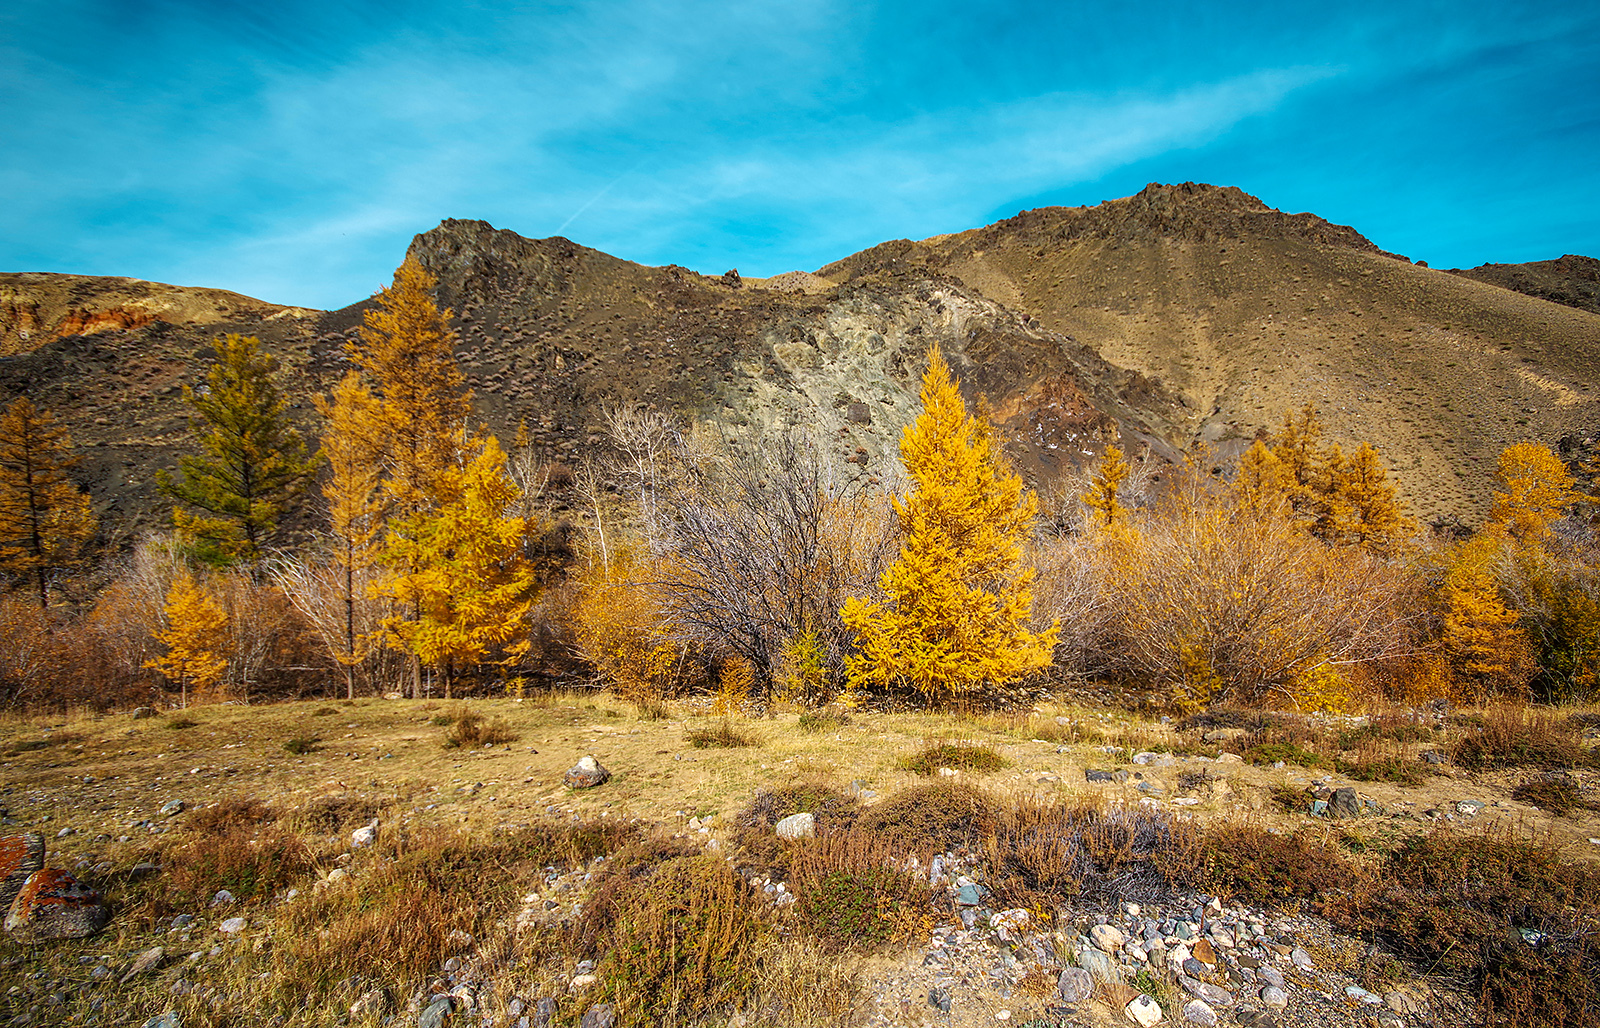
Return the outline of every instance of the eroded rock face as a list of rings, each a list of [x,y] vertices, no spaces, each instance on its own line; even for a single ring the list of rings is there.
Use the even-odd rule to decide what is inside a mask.
[[[8,910],[29,876],[43,867],[44,840],[41,835],[29,833],[0,837],[0,909]]]
[[[13,902],[4,924],[5,930],[19,941],[27,942],[86,937],[99,932],[110,919],[110,910],[99,893],[62,870],[51,868],[37,871],[30,875]]]

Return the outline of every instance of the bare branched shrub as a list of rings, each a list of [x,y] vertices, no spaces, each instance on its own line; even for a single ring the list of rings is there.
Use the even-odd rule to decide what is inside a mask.
[[[276,559],[267,564],[268,574],[319,642],[325,657],[344,671],[347,699],[355,694],[357,669],[366,666],[373,651],[375,635],[386,612],[383,603],[371,596],[370,586],[378,575],[375,566],[340,559],[335,553],[326,551]]]

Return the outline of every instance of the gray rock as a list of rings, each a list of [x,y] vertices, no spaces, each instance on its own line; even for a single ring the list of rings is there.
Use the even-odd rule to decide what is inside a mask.
[[[1484,809],[1485,803],[1481,801],[1472,799],[1458,801],[1455,805],[1456,812],[1463,816],[1470,817],[1474,816]]]
[[[605,783],[611,777],[611,773],[599,763],[597,759],[591,755],[586,755],[564,774],[564,783],[574,789],[592,788]]]
[[[1257,973],[1259,977],[1270,985],[1275,986],[1281,989],[1285,986],[1285,981],[1281,973],[1273,968],[1264,966],[1258,969]]]
[[[1114,770],[1086,769],[1084,774],[1087,782],[1114,782],[1119,783],[1128,781],[1129,773],[1123,769]]]
[[[1314,966],[1314,962],[1308,953],[1303,949],[1299,947],[1294,947],[1290,954],[1291,961],[1297,966],[1302,968],[1309,969]]]
[[[554,1018],[557,1008],[557,1000],[553,997],[546,996],[537,998],[534,1007],[533,1023],[540,1028],[546,1028]]]
[[[152,707],[146,706],[142,706],[133,709],[130,716],[134,719],[145,719],[156,716],[156,710]]]
[[[934,988],[929,991],[928,998],[929,1005],[943,1013],[947,1014],[951,1011],[952,1001],[950,990],[942,988]]]
[[[176,1011],[169,1010],[159,1015],[152,1017],[144,1023],[143,1028],[182,1028],[182,1019],[180,1014]]]
[[[1263,1006],[1274,1009],[1283,1009],[1287,1006],[1288,998],[1284,990],[1278,986],[1272,985],[1267,985],[1259,992],[1259,1000]]]
[[[98,892],[80,882],[67,872],[53,868],[43,868],[29,875],[18,892],[4,920],[4,929],[20,942],[39,942],[52,939],[83,938],[99,932],[110,919],[110,910]]]
[[[183,800],[179,799],[175,799],[169,801],[161,806],[159,810],[160,816],[169,817],[181,812],[185,810],[185,804]]]
[[[1188,975],[1194,976],[1203,974],[1207,971],[1205,965],[1197,959],[1191,957],[1183,960],[1181,964],[1182,971]]]
[[[1345,988],[1344,992],[1347,997],[1354,1001],[1365,1005],[1378,1006],[1383,1005],[1383,999],[1377,995],[1357,985],[1350,985]]]
[[[1187,974],[1178,975],[1178,984],[1192,996],[1202,1000],[1214,1006],[1229,1007],[1234,1004],[1234,996],[1226,990],[1197,979]]]
[[[814,838],[816,833],[815,815],[809,812],[800,812],[784,818],[777,822],[775,826],[775,832],[778,837],[787,839]]]
[[[956,894],[956,901],[958,905],[969,907],[977,906],[982,901],[982,887],[971,882],[961,885]]]
[[[1087,948],[1079,953],[1079,965],[1090,974],[1096,982],[1107,983],[1120,983],[1121,975],[1112,957],[1095,948]]]
[[[233,917],[224,920],[218,926],[218,931],[227,934],[236,934],[242,932],[248,925],[248,920],[244,917]]]
[[[580,1021],[580,1028],[613,1028],[616,1018],[614,1007],[610,1004],[600,1003],[589,1007],[583,1015]]]
[[[1062,970],[1058,978],[1058,992],[1062,1003],[1073,1006],[1088,1002],[1094,991],[1094,980],[1089,972],[1079,967],[1069,967]]]
[[[433,999],[420,1013],[417,1020],[417,1028],[443,1028],[449,1016],[453,1010],[454,1004],[451,998],[445,995],[435,995]]]
[[[1157,1002],[1147,994],[1140,994],[1124,1006],[1124,1015],[1143,1028],[1151,1028],[1162,1019],[1163,1011]]]
[[[1328,802],[1328,809],[1331,816],[1339,818],[1355,818],[1360,816],[1362,812],[1362,804],[1354,788],[1348,787],[1343,787],[1333,791]]]
[[[225,889],[219,891],[212,897],[211,906],[231,905],[236,902],[236,897],[229,891]]]
[[[1205,1026],[1215,1026],[1218,1022],[1217,1016],[1213,1009],[1202,1000],[1198,999],[1192,999],[1183,1006],[1181,1015],[1184,1022]]]
[[[165,955],[164,947],[154,947],[139,954],[122,979],[122,984],[127,984],[137,977],[153,970],[159,966]]]

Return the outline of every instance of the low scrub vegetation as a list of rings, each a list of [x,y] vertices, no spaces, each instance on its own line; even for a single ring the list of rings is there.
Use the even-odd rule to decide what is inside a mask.
[[[516,741],[518,736],[502,718],[487,718],[475,711],[465,708],[447,722],[451,726],[445,737],[443,746],[447,749],[502,745]]]
[[[983,773],[999,770],[1006,765],[1005,759],[990,746],[981,743],[928,740],[918,751],[901,759],[898,765],[904,769],[920,775],[932,775],[942,769]]]

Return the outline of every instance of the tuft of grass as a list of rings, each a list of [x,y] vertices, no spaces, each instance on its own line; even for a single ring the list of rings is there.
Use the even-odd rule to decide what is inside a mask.
[[[278,821],[278,812],[272,807],[254,798],[242,798],[222,801],[193,811],[186,820],[186,829],[202,834],[223,834],[239,831],[252,831]]]
[[[1556,770],[1587,766],[1600,768],[1600,755],[1584,747],[1570,719],[1547,712],[1515,704],[1502,704],[1484,710],[1481,724],[1458,741],[1452,753],[1453,762],[1472,771],[1510,767],[1530,767],[1548,770]]]
[[[35,752],[55,746],[74,744],[84,741],[85,737],[79,733],[69,732],[53,732],[45,735],[38,739],[18,740],[9,743],[4,751],[5,755],[14,755],[26,752]]]
[[[321,739],[313,736],[301,737],[297,736],[286,741],[282,747],[285,751],[295,755],[304,755],[316,751]]]
[[[173,729],[185,729],[198,726],[201,723],[184,715],[179,715],[166,722],[166,727]]]
[[[311,712],[311,716],[320,717],[333,715],[338,713],[337,708],[325,705],[317,708]]]
[[[451,728],[446,734],[443,744],[445,749],[466,748],[507,744],[515,741],[520,737],[503,718],[486,719],[478,712],[468,709],[463,709],[451,719]]]
[[[954,742],[927,740],[917,752],[901,758],[897,763],[903,769],[924,776],[933,775],[939,768],[948,768],[961,771],[992,772],[1005,767],[1007,762],[991,745],[974,742]]]
[[[739,748],[759,745],[759,741],[755,736],[741,732],[733,727],[729,721],[724,720],[711,727],[691,729],[687,734],[687,741],[697,749],[714,748]]]
[[[1242,754],[1248,762],[1259,765],[1270,765],[1280,761],[1310,768],[1324,767],[1331,762],[1322,755],[1291,742],[1272,742],[1251,746]]]
[[[171,909],[192,910],[206,905],[219,890],[227,890],[243,903],[268,898],[276,891],[301,882],[312,873],[312,853],[300,837],[275,823],[276,814],[256,801],[240,801],[202,809],[163,850],[160,863],[167,869],[162,882],[166,890],[161,898]]]
[[[1381,781],[1410,786],[1420,785],[1428,777],[1424,765],[1400,755],[1391,754],[1362,759],[1351,760],[1337,759],[1334,765],[1341,774],[1359,781]]]
[[[1576,810],[1594,809],[1594,805],[1583,800],[1576,782],[1569,776],[1563,773],[1552,773],[1526,779],[1514,788],[1511,795],[1513,799],[1534,805],[1550,813],[1563,817],[1569,816]]]

